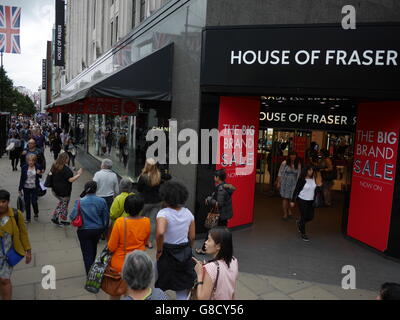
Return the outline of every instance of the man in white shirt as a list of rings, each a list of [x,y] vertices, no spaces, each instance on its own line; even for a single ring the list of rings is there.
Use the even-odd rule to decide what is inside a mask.
[[[95,173],[93,181],[97,182],[97,190],[96,195],[106,200],[107,205],[109,210],[110,210],[112,204],[115,196],[119,195],[119,184],[117,176],[111,169],[113,164],[110,159],[103,159],[101,166],[101,170]],[[103,235],[102,239],[105,240],[105,235]],[[107,228],[108,230],[108,225]]]
[[[111,170],[113,164],[110,159],[103,159],[101,166],[101,170],[95,173],[93,181],[97,182],[98,187],[96,194],[97,196],[105,199],[109,208],[111,208],[112,203],[115,195],[116,197],[119,193],[119,185],[117,175]]]

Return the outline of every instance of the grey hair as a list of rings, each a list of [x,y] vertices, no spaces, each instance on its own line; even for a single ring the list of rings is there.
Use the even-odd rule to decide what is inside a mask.
[[[151,283],[153,276],[153,264],[148,254],[140,250],[136,250],[126,256],[125,262],[123,266],[122,272],[122,276],[123,280],[127,283],[128,287],[133,290],[143,290],[149,287]]]
[[[120,182],[120,192],[126,192],[130,193],[132,190],[132,181],[128,178],[122,178]]]
[[[101,164],[102,167],[106,169],[111,169],[113,165],[113,164],[112,160],[108,159],[104,159]]]

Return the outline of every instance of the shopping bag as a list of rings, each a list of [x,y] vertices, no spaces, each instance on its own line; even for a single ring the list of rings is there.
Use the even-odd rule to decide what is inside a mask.
[[[87,282],[86,280],[85,288],[88,292],[96,294],[100,291],[101,285],[103,280],[104,274],[108,266],[112,256],[112,253],[109,251],[107,245],[96,259],[91,267],[87,277]]]
[[[19,195],[17,199],[17,209],[22,212],[25,212],[25,203],[23,197],[24,196]]]
[[[318,208],[323,207],[325,202],[324,200],[323,191],[322,193],[322,188],[318,186],[315,190],[313,206],[314,208]]]

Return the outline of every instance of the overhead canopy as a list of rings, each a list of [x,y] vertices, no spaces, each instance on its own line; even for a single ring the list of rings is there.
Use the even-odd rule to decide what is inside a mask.
[[[107,77],[91,83],[86,88],[81,88],[67,95],[56,100],[45,108],[49,112],[58,112],[59,107],[71,104],[91,98],[113,98],[127,100],[148,100],[171,101],[173,50],[173,44],[170,44],[135,63],[111,74]]]

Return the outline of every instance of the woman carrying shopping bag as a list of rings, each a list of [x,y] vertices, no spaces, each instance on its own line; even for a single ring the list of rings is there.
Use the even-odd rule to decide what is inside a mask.
[[[85,184],[83,193],[80,195],[81,199],[76,201],[70,216],[71,221],[74,221],[81,214],[82,224],[78,228],[77,233],[80,244],[86,272],[88,274],[91,267],[95,260],[97,253],[97,245],[101,236],[107,224],[109,217],[109,211],[105,200],[96,196],[97,184],[95,181],[90,181]]]
[[[144,201],[142,197],[138,195],[129,195],[125,200],[124,208],[129,217],[121,217],[116,220],[108,243],[108,249],[113,254],[110,262],[109,267],[104,276],[102,287],[103,290],[110,295],[110,300],[119,300],[121,295],[125,294],[127,288],[121,277],[121,273],[126,255],[135,250],[146,250],[145,246],[150,236],[150,219],[140,215],[144,205]]]

